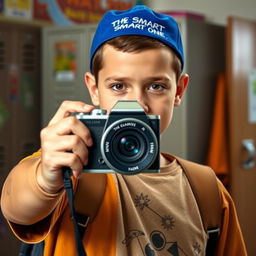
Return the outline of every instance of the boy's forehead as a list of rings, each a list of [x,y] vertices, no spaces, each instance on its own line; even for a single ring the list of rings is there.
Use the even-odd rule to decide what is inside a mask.
[[[127,51],[120,49],[119,49],[112,45],[107,43],[104,43],[102,47],[102,52],[101,57],[102,55],[102,61],[103,61],[111,56],[113,57],[119,55],[120,56],[125,54],[126,56],[130,54],[133,56],[135,55],[133,54],[138,54],[147,52],[152,51],[158,52],[165,51],[163,55],[171,60],[173,60],[175,55],[173,51],[173,50],[166,46],[167,47],[163,47],[153,48],[155,47],[149,48],[145,48],[141,49],[138,51]],[[168,54],[169,53],[171,54]]]
[[[102,64],[101,71],[105,70],[103,73],[111,76],[114,74],[118,76],[128,77],[135,69],[137,74],[139,68],[142,74],[142,70],[146,73],[147,77],[162,77],[165,72],[169,75],[172,74],[176,75],[173,69],[174,54],[169,47],[162,48],[158,48],[144,49],[138,52],[127,52],[119,50],[112,46],[107,44],[102,47]],[[103,72],[99,72],[99,76]],[[131,70],[131,73],[127,72]],[[140,67],[144,68],[141,70]]]
[[[183,67],[184,63],[183,49],[182,44],[180,33],[178,26],[175,20],[171,17],[167,15],[154,12],[153,10],[143,5],[139,5],[125,11],[110,11],[105,14],[102,19],[99,23],[96,31],[94,37],[91,48],[91,53],[90,66],[92,69],[92,61],[95,53],[101,45],[109,40],[120,36],[127,35],[134,35],[145,36],[153,38],[162,42],[171,48],[180,59]]]

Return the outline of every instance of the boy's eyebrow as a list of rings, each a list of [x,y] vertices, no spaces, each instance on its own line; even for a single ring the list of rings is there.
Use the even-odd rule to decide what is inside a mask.
[[[154,76],[150,77],[146,78],[148,79],[144,79],[147,81],[160,81],[169,82],[170,80],[171,79],[167,76]]]
[[[117,76],[113,76],[111,77],[107,77],[105,80],[105,82],[112,81],[124,81],[127,80],[125,81],[130,80],[128,77],[121,77]]]
[[[144,79],[144,82],[161,81],[168,82],[170,81],[170,78],[167,76],[163,75],[164,76],[156,76],[146,77],[148,78]],[[107,77],[105,80],[105,82],[112,81],[117,81],[121,82],[126,81],[131,81],[132,79],[128,77],[121,77],[117,76],[113,76],[111,77]]]

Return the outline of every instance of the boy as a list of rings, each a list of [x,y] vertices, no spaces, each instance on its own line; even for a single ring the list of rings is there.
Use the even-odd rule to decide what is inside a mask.
[[[193,193],[184,172],[174,157],[168,154],[161,154],[160,173],[128,176],[117,174],[88,174],[82,173],[83,166],[87,164],[93,142],[88,128],[69,113],[75,112],[91,112],[94,106],[79,102],[66,101],[60,107],[48,125],[41,133],[41,150],[17,165],[10,173],[3,188],[1,203],[2,210],[14,233],[23,241],[36,242],[45,239],[45,255],[76,255],[74,236],[70,214],[63,186],[62,167],[67,166],[72,169],[76,211],[83,214],[91,214],[86,207],[85,195],[94,198],[96,192],[105,190],[101,204],[93,221],[89,223],[83,239],[83,243],[88,255],[120,256],[151,255],[204,255],[207,238]],[[161,134],[167,128],[171,121],[174,106],[179,106],[189,80],[188,74],[181,74],[184,63],[182,46],[178,26],[171,17],[159,14],[144,6],[138,6],[126,11],[110,11],[102,19],[95,34],[91,50],[91,73],[85,73],[85,82],[90,93],[93,104],[109,112],[118,100],[137,100],[147,114],[161,115]],[[217,246],[216,255],[246,255],[245,248],[233,203],[225,188],[218,182],[222,200],[223,216],[220,238]]]

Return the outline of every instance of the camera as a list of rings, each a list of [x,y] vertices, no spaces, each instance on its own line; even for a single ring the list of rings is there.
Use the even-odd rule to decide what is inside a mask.
[[[91,133],[92,138],[94,142],[92,147],[89,148],[89,160],[83,171],[90,173],[111,173],[115,172],[127,175],[142,173],[158,173],[160,169],[159,137],[160,139],[160,117],[156,115],[147,115],[137,101],[118,101],[107,116],[107,110],[95,109],[90,113],[73,113],[73,115],[87,126]]]

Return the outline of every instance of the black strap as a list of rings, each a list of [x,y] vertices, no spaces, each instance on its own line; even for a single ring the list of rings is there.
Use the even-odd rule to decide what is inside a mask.
[[[19,256],[24,256],[31,255],[31,254],[34,244],[30,244],[22,242],[20,247]]]
[[[215,254],[218,241],[220,232],[220,230],[217,226],[217,228],[209,228],[207,231],[208,237],[206,249],[206,254],[204,255],[209,256],[214,256]]]
[[[80,234],[79,229],[82,229],[78,227],[81,226],[82,226],[78,219],[77,214],[75,211],[74,204],[74,200],[72,182],[70,176],[70,169],[68,168],[64,168],[63,174],[64,178],[64,187],[66,190],[67,195],[71,212],[71,217],[73,221],[74,231],[75,235],[76,245],[78,256],[86,256],[86,254],[85,250],[83,246],[82,240],[82,236]],[[86,228],[83,228],[83,233],[85,229]],[[80,225],[78,224],[79,222],[80,224]]]
[[[44,254],[44,245],[45,245],[44,241],[41,241],[41,242],[33,244],[30,244],[22,242],[20,247],[19,256],[43,256]]]
[[[88,222],[89,222],[90,218],[90,217],[83,214],[81,214],[77,212],[76,213],[77,222],[80,236],[82,239],[83,237],[83,236],[86,230]]]

